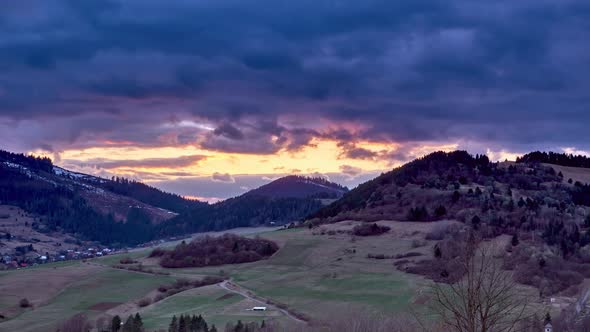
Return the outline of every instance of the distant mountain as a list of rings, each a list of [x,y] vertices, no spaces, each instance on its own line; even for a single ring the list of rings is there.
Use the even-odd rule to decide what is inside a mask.
[[[39,216],[39,223],[35,226],[42,230],[52,231],[59,230],[68,233],[76,234],[82,238],[107,243],[133,244],[150,240],[155,236],[153,225],[164,221],[199,206],[208,206],[204,203],[185,199],[177,195],[166,193],[141,183],[121,178],[105,179],[85,174],[72,172],[53,165],[50,159],[22,155],[0,150],[0,204],[14,205]]]
[[[280,178],[256,189],[250,191],[244,196],[257,196],[273,198],[339,198],[349,191],[348,188],[319,177],[308,177],[292,175]]]
[[[325,199],[336,199],[348,192],[347,188],[320,178],[314,178],[298,176],[287,176],[248,192],[240,196],[217,203],[204,208],[200,207],[189,212],[183,213],[164,224],[159,225],[160,233],[169,235],[211,230],[219,230],[231,228],[274,224],[278,225],[301,220],[322,207]]]
[[[34,225],[40,231],[59,231],[75,235],[82,239],[124,245],[146,242],[163,236],[184,234],[194,232],[227,229],[237,227],[271,224],[281,224],[300,220],[321,208],[325,202],[335,200],[347,192],[347,188],[320,178],[293,176],[282,178],[240,196],[213,205],[183,198],[177,195],[165,192],[136,181],[115,177],[107,179],[70,171],[54,165],[50,159],[21,155],[0,150],[0,204],[15,205],[30,213],[37,215],[39,222]]]

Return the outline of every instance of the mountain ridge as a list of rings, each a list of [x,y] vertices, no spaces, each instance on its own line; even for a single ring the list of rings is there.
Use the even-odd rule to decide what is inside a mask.
[[[321,207],[324,198],[337,199],[349,189],[321,178],[290,176],[278,179],[242,195],[214,204],[186,199],[178,195],[165,192],[137,181],[116,177],[108,179],[71,171],[53,164],[50,159],[23,155],[0,150],[0,203],[19,206],[25,210],[39,215],[40,227],[53,231],[57,230],[105,243],[136,244],[171,235],[180,235],[194,232],[226,229],[236,227],[287,223],[300,220]]]

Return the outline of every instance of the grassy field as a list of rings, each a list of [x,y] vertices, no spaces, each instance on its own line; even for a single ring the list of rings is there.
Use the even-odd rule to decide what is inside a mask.
[[[91,319],[96,317],[102,312],[93,310],[93,306],[103,303],[123,303],[140,298],[162,283],[171,282],[173,278],[162,276],[154,276],[111,269],[91,268],[92,272],[82,277],[78,277],[69,283],[59,292],[48,301],[37,306],[33,309],[28,309],[9,321],[0,324],[0,330],[13,331],[51,331],[57,322],[64,320],[79,312],[85,312]],[[22,274],[34,273],[39,274],[37,283],[44,283],[43,270],[21,271]],[[66,266],[61,269],[71,269]]]
[[[398,226],[399,223],[383,222],[394,226],[391,232],[383,236],[351,239],[348,234],[315,235],[308,229],[297,229],[268,232],[259,235],[282,244],[281,250],[268,260],[252,263],[228,266],[176,269],[172,270],[175,275],[191,276],[218,275],[225,275],[236,283],[258,295],[286,305],[294,310],[315,318],[344,304],[349,307],[356,306],[382,313],[405,311],[413,302],[420,289],[427,284],[422,278],[397,271],[391,259],[377,260],[367,258],[368,253],[393,255],[410,251],[422,252],[428,256],[432,250],[429,243],[423,247],[413,248],[414,240],[422,238],[432,225],[425,223],[408,223]],[[144,266],[156,270],[171,271],[158,267],[157,260],[146,258],[150,250],[142,251],[143,258],[136,252],[134,258],[140,260]],[[327,230],[344,230],[354,225],[342,224],[325,226]]]
[[[222,327],[228,322],[236,322],[237,320],[248,321],[260,321],[264,319],[281,319],[281,313],[271,310],[261,313],[257,313],[246,310],[256,304],[239,295],[227,292],[216,285],[213,285],[180,293],[149,306],[141,310],[140,313],[145,319],[144,321],[146,328],[154,330],[167,327],[174,315],[178,316],[183,315],[202,315],[210,325],[214,324],[218,327]]]
[[[0,324],[0,331],[46,331],[54,324],[79,312],[85,312],[91,319],[106,314],[140,312],[149,330],[166,327],[173,315],[188,314],[202,314],[208,322],[222,327],[228,322],[278,319],[283,322],[289,319],[280,312],[271,310],[262,314],[248,311],[256,302],[229,292],[216,285],[186,291],[140,309],[133,303],[148,294],[153,294],[159,285],[181,277],[194,278],[207,275],[223,275],[257,295],[285,305],[291,310],[318,319],[339,309],[356,307],[384,314],[404,311],[412,304],[426,282],[419,277],[396,271],[391,259],[378,260],[366,258],[369,253],[393,255],[410,251],[420,251],[427,255],[432,251],[430,242],[416,248],[415,240],[423,237],[430,227],[422,224],[384,222],[392,226],[392,231],[382,236],[361,238],[333,232],[353,227],[354,222],[325,226],[324,235],[305,229],[300,229],[265,232],[259,235],[277,242],[282,246],[281,250],[268,260],[238,265],[167,270],[158,266],[156,259],[146,258],[152,249],[138,250],[133,252],[96,259],[90,264],[78,262],[40,268],[0,273],[0,282],[5,288],[18,287],[24,291],[25,285],[17,280],[44,284],[44,271],[54,273],[54,292],[38,289],[34,292],[45,294],[37,299],[35,309],[19,313],[13,318]],[[147,268],[172,273],[168,276],[145,274],[113,269],[109,266],[118,264],[120,259],[127,256],[139,260]],[[2,292],[0,296],[0,310],[5,310],[18,300],[14,293],[10,296]],[[91,309],[101,303],[122,304],[118,307],[95,310]]]

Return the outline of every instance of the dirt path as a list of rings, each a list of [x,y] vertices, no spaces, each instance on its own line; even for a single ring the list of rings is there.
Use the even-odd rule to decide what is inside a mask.
[[[257,295],[246,289],[228,280],[226,280],[218,284],[218,285],[225,290],[242,296],[248,299],[258,303],[264,306],[271,307],[280,312],[290,319],[298,323],[307,324],[305,320],[299,318],[294,314],[285,309],[280,308],[275,305],[270,304],[270,301]],[[130,304],[136,308],[135,303],[130,301],[108,311],[119,311],[124,307],[124,311],[128,311]],[[99,266],[105,268],[117,269],[118,268],[94,262],[90,262],[86,261],[87,265]],[[118,269],[124,271],[143,274],[154,275],[153,273],[122,269]],[[179,278],[186,278],[186,276],[181,274],[171,273],[167,276]]]
[[[236,284],[230,281],[226,280],[218,284],[223,289],[228,291],[242,296],[250,300],[254,301],[263,305],[264,306],[271,307],[279,311],[289,318],[298,323],[307,324],[307,322],[297,317],[293,314],[287,310],[275,306],[268,303],[265,299],[258,296]]]

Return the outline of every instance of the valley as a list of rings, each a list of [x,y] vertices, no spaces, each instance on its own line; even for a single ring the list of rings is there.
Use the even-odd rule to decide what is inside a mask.
[[[221,328],[238,322],[264,324],[281,331],[332,330],[342,316],[360,321],[381,320],[400,330],[419,330],[425,323],[434,331],[440,331],[433,304],[433,287],[458,284],[468,275],[461,264],[466,257],[473,261],[480,252],[491,250],[494,269],[509,277],[514,286],[511,292],[527,299],[525,314],[528,320],[518,324],[536,324],[533,318],[548,314],[582,324],[587,321],[585,296],[590,278],[588,255],[590,209],[586,203],[589,191],[583,182],[590,169],[537,162],[491,162],[484,156],[457,151],[450,153],[437,152],[386,173],[349,191],[324,181],[295,177],[279,180],[239,197],[209,206],[197,201],[195,209],[180,210],[176,216],[166,220],[150,219],[137,208],[129,209],[126,220],[117,221],[127,227],[141,226],[145,231],[171,229],[174,236],[164,233],[143,243],[121,246],[105,255],[94,254],[60,262],[34,260],[32,264],[12,266],[0,273],[0,330],[43,331],[56,329],[60,323],[78,315],[95,325],[139,314],[147,331],[165,330],[174,317],[201,315],[208,324]],[[30,256],[56,247],[65,252],[92,245],[100,249],[100,241],[83,240],[80,235],[47,228],[46,216],[31,213],[13,205],[3,205],[4,219],[0,220],[3,250],[32,245]],[[255,218],[268,215],[292,216],[293,211],[305,211],[315,199],[331,200],[330,205],[318,205],[303,218],[277,224]],[[248,227],[231,228],[244,220],[256,221]],[[318,193],[317,189],[327,187],[334,192]],[[175,196],[159,196],[173,198],[173,202],[185,204]],[[289,212],[281,212],[281,206],[291,206]],[[190,232],[198,229],[214,229],[208,232]],[[20,255],[8,261],[24,261]],[[115,187],[126,182],[114,179]]]
[[[54,278],[61,280],[60,288],[66,288],[65,293],[47,294],[38,299],[31,297],[36,309],[25,310],[15,317],[1,324],[0,328],[18,328],[24,331],[42,331],[44,326],[29,325],[37,315],[55,315],[49,320],[54,322],[63,320],[79,311],[87,310],[89,317],[95,319],[102,315],[126,314],[140,312],[148,329],[166,328],[172,316],[183,313],[200,314],[217,326],[224,326],[226,322],[261,320],[275,320],[284,324],[299,324],[275,306],[285,307],[297,317],[318,320],[327,319],[341,310],[368,310],[372,312],[387,313],[401,312],[415,303],[420,303],[419,292],[427,284],[422,278],[396,271],[392,259],[376,260],[367,258],[368,253],[405,253],[409,251],[418,251],[430,254],[430,243],[414,249],[412,242],[423,238],[433,225],[420,224],[410,225],[393,222],[383,222],[393,227],[391,233],[378,238],[356,238],[352,241],[350,235],[341,233],[326,235],[332,231],[336,232],[352,227],[353,221],[327,226],[324,236],[306,229],[274,230],[261,229],[256,235],[273,240],[281,245],[280,251],[269,259],[252,263],[201,268],[164,269],[152,258],[147,258],[151,249],[142,249],[126,254],[119,254],[91,260],[70,262],[67,266],[50,264],[28,269],[0,273],[2,285],[17,287],[15,275],[23,275],[29,283],[48,271],[61,271]],[[138,307],[134,302],[155,291],[160,284],[168,283],[174,278],[194,279],[210,275],[224,277],[260,298],[278,303],[262,314],[246,310],[256,305],[254,301],[215,285],[185,291],[143,308]],[[129,256],[151,270],[171,274],[158,275],[113,269],[120,259]],[[16,297],[0,291],[0,303],[15,303]],[[114,307],[101,309],[101,303],[113,303]],[[68,296],[68,291],[77,293],[77,301]],[[116,289],[109,289],[114,277],[117,281]],[[31,289],[31,293],[22,293],[24,297],[37,292]],[[127,289],[118,295],[119,289]],[[84,289],[91,284],[93,289]]]

